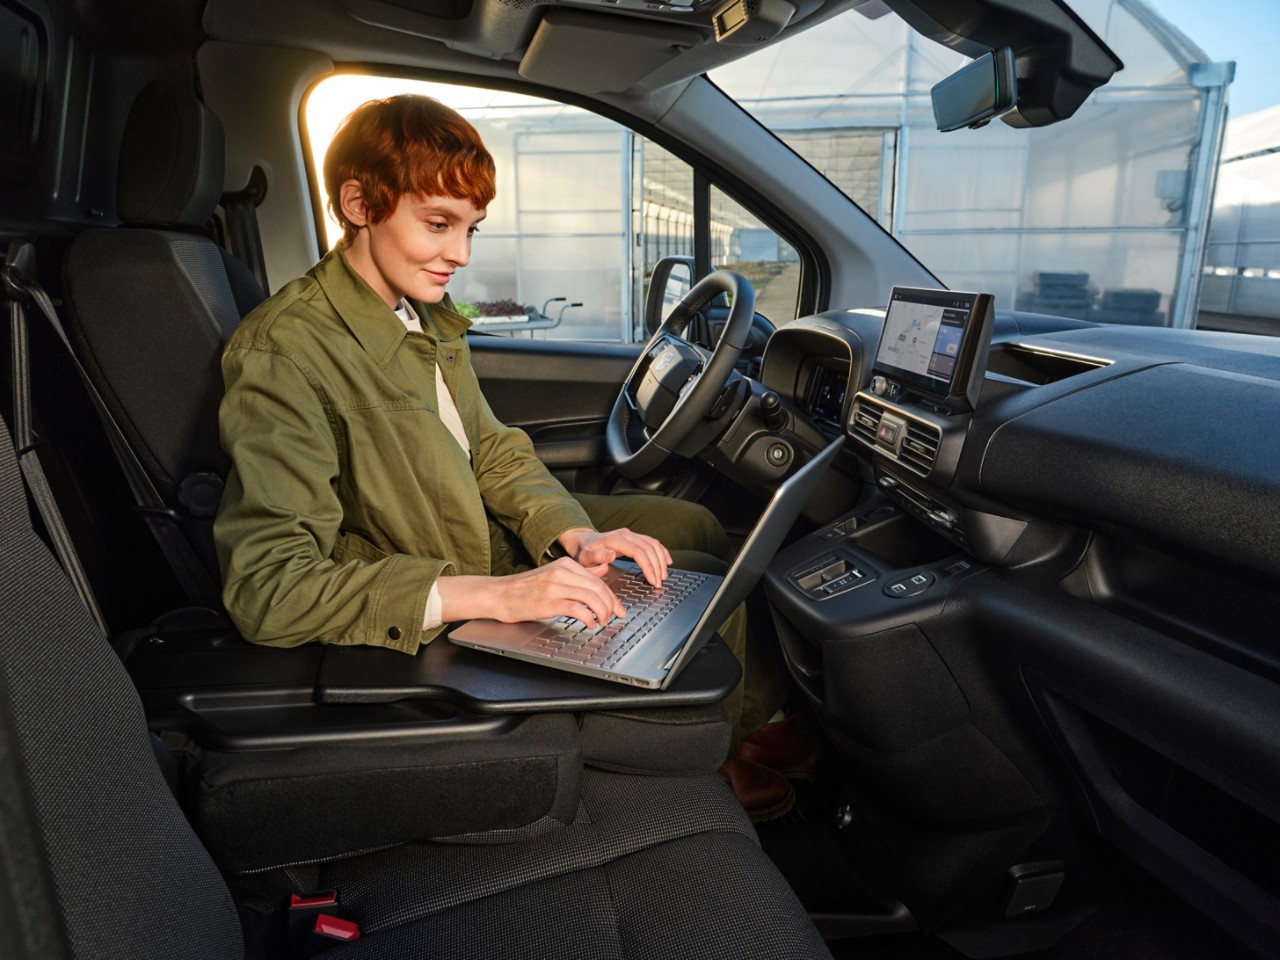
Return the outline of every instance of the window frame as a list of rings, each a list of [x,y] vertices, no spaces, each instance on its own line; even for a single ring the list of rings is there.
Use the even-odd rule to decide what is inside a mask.
[[[308,102],[318,87],[337,76],[349,74],[429,82],[522,94],[584,109],[647,138],[690,166],[693,178],[694,258],[700,277],[711,271],[710,207],[713,185],[745,208],[798,252],[801,268],[794,316],[771,320],[775,327],[828,308],[830,286],[830,265],[825,254],[800,225],[701,152],[635,116],[609,104],[584,96],[536,84],[511,82],[505,79],[430,69],[417,69],[373,62],[335,62],[333,71],[309,85],[299,100],[297,124],[300,151],[311,204],[317,260],[325,255],[325,195],[319,157],[312,157],[306,115]],[[742,112],[767,135],[776,136],[746,111]],[[731,97],[720,91],[739,111]],[[807,162],[796,153],[798,162]]]

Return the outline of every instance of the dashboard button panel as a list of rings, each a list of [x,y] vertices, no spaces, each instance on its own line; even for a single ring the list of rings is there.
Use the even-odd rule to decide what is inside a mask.
[[[876,579],[876,574],[868,568],[857,565],[845,557],[831,553],[789,574],[788,578],[799,591],[812,599],[823,600],[843,593]]]
[[[921,595],[936,583],[936,575],[928,570],[913,573],[901,575],[886,583],[883,589],[884,594],[893,598],[906,598]]]

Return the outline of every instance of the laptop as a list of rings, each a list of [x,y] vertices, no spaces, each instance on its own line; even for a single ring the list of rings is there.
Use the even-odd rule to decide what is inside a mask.
[[[474,619],[453,630],[448,637],[455,644],[579,674],[652,689],[666,689],[689,661],[754,588],[843,442],[843,436],[830,444],[778,488],[725,576],[670,569],[667,581],[655,588],[646,583],[636,564],[624,560],[613,563],[604,578],[627,609],[629,616],[592,629],[569,617],[507,623],[486,619]]]

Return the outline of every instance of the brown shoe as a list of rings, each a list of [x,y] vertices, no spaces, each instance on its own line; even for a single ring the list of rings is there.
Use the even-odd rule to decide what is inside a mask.
[[[780,773],[734,756],[721,765],[718,772],[729,784],[735,797],[745,810],[753,822],[761,822],[781,817],[792,809],[795,803],[795,793],[790,783]]]
[[[812,780],[820,769],[825,751],[823,741],[797,719],[794,714],[780,721],[767,724],[742,740],[738,755],[742,759],[778,772],[787,778]]]

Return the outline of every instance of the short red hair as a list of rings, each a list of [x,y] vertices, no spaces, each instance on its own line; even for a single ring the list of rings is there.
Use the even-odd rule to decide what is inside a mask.
[[[391,216],[404,195],[443,196],[467,200],[477,209],[485,209],[495,196],[495,164],[474,127],[458,113],[433,98],[407,94],[363,103],[341,122],[325,156],[323,174],[331,212],[343,227],[345,243],[352,241],[359,229],[347,221],[341,209],[340,186],[351,179],[359,183],[370,223],[380,223]]]

